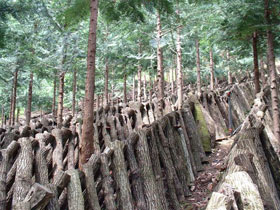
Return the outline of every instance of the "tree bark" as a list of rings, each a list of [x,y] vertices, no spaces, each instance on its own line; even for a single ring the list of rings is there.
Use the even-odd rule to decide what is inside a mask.
[[[230,65],[228,65],[228,84],[231,85],[233,83],[232,78],[231,70],[230,69]],[[227,51],[227,60],[229,63],[230,58],[229,51]]]
[[[52,108],[52,112],[54,118],[56,115],[56,93],[57,85],[56,78],[57,76],[55,71],[55,73],[53,83],[53,97]]]
[[[210,76],[211,74],[210,81],[210,88],[212,92],[214,89],[215,82],[214,79],[215,81],[214,68],[213,53],[212,47],[210,50]]]
[[[144,75],[144,82],[143,87],[144,99],[146,102],[147,98],[147,84],[146,75]]]
[[[1,127],[4,128],[5,120],[5,114],[4,109],[4,105],[2,105],[2,109],[1,118],[2,123],[1,121]]]
[[[136,87],[135,82],[135,75],[133,75],[133,88],[132,92],[133,90],[132,95],[133,101],[137,100],[136,99],[136,97],[135,90],[136,92],[135,88],[136,89],[135,85]]]
[[[14,125],[15,121],[15,114],[16,104],[17,90],[17,86],[18,72],[18,68],[16,68],[14,74],[13,87],[12,89],[11,104],[10,116],[9,123],[10,125]]]
[[[73,118],[75,116],[76,100],[76,88],[77,84],[76,86],[77,80],[77,71],[78,70],[74,69],[73,76],[73,84],[72,95],[73,93],[72,98],[72,114]]]
[[[263,88],[266,84],[265,71],[263,58],[261,55],[260,64],[260,71],[262,83]]]
[[[26,117],[26,126],[30,126],[31,115],[32,103],[32,94],[33,78],[33,74],[31,71],[30,76],[29,86],[28,95],[28,100],[27,104]]]
[[[124,90],[124,94],[123,92],[124,96],[123,95],[124,99],[123,99],[125,104],[127,104],[127,74],[124,74],[124,88],[123,86]]]
[[[109,84],[109,68],[108,61],[106,58],[105,65],[105,85],[104,89],[105,93],[104,92],[105,96],[105,105],[106,107],[109,103],[109,87],[107,86],[109,86],[108,82]]]
[[[164,76],[163,63],[163,59],[162,50],[160,46],[161,39],[162,35],[161,23],[160,14],[158,10],[157,15],[157,73],[158,91],[158,107],[159,111],[158,115],[161,116],[163,115],[163,107],[164,89]]]
[[[91,0],[90,7],[91,12],[90,19],[89,35],[88,46],[87,69],[87,75],[85,89],[85,103],[83,120],[82,135],[81,144],[80,163],[80,167],[87,162],[91,155],[94,151],[93,134],[93,106],[94,96],[95,74],[95,67],[96,45],[96,33],[97,29],[98,7],[98,0]]]
[[[178,109],[182,109],[183,101],[183,80],[182,75],[183,77],[182,66],[182,55],[181,44],[181,40],[180,35],[181,29],[179,26],[177,29],[177,73],[178,75],[177,80],[178,78],[177,84],[178,92],[177,90],[178,98]],[[173,78],[172,81],[172,92],[174,92]],[[172,79],[173,77],[173,70],[172,72]]]
[[[258,56],[258,52],[257,47],[258,39],[257,32],[254,32],[253,35],[253,49],[254,65],[254,78],[255,90],[255,94],[259,93],[260,91],[259,73]]]
[[[199,47],[199,40],[196,40],[196,57],[197,73],[197,88],[198,94],[200,97],[201,93],[201,83],[200,68],[200,62]]]
[[[141,62],[139,59],[138,70],[138,101],[140,102],[142,101],[141,96],[142,98],[142,86],[141,77],[142,69]],[[142,52],[141,45],[140,41],[139,44],[139,52],[138,56],[140,57]]]
[[[273,128],[274,134],[277,140],[280,141],[280,129],[279,108],[279,103],[278,99],[279,91],[277,81],[277,77],[275,61],[274,48],[274,38],[271,29],[267,29],[267,48],[268,64],[270,72],[270,86],[271,92],[273,119]],[[271,22],[269,8],[269,0],[265,0],[265,15],[266,21],[270,26]]]
[[[57,118],[57,122],[58,128],[61,128],[62,127],[63,117],[63,106],[64,90],[64,80],[65,72],[61,72],[59,76],[59,96],[58,101]]]
[[[13,198],[12,205],[14,206],[18,203],[24,200],[31,187],[32,175],[33,151],[32,153],[32,150],[31,139],[27,138],[20,138],[19,141],[21,147],[21,151],[19,156],[19,160],[17,165],[15,181],[15,187],[13,193]]]

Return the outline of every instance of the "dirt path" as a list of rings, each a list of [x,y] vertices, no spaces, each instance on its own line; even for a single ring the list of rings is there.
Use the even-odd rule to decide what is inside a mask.
[[[212,153],[208,156],[208,163],[204,165],[204,170],[198,173],[197,177],[191,188],[192,195],[187,199],[188,205],[183,209],[188,210],[201,210],[205,209],[210,198],[211,194],[222,175],[224,170],[226,169],[225,163],[226,157],[232,145],[233,141],[228,139],[218,142],[215,148],[216,149],[212,149]]]

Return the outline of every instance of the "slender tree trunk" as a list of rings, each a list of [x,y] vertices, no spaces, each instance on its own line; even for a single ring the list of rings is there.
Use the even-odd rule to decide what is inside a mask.
[[[77,77],[77,73],[76,69],[74,69],[73,76],[73,84],[72,95],[73,93],[72,98],[72,114],[74,118],[75,115],[76,99],[76,89]]]
[[[138,101],[141,102],[142,102],[142,97],[141,99],[142,95],[142,83],[141,81],[142,77],[141,79],[142,69],[141,62],[139,59],[138,70]],[[140,41],[139,44],[139,52],[138,56],[140,57],[142,52],[141,45]]]
[[[18,73],[18,69],[16,69],[14,77],[14,84],[13,91],[14,89],[13,94],[13,99],[12,114],[12,125],[16,124],[15,123],[15,114],[16,106],[17,98],[16,100],[17,96],[17,87]]]
[[[95,96],[97,97],[97,110],[99,110],[100,106],[100,96],[99,95]]]
[[[20,109],[18,106],[17,110],[16,121],[17,125],[19,123],[19,119]]]
[[[93,106],[94,96],[95,74],[95,68],[96,46],[96,33],[97,29],[98,7],[98,0],[91,0],[90,5],[90,21],[89,32],[88,45],[87,68],[87,73],[85,89],[85,108],[84,106],[85,113],[83,117],[82,136],[80,147],[81,149],[79,164],[80,168],[82,168],[82,165],[86,163],[94,151],[93,132],[94,128],[93,127]]]
[[[200,61],[199,46],[199,40],[196,40],[196,57],[197,73],[197,87],[198,95],[201,96],[201,82],[200,67]]]
[[[213,55],[213,51],[214,50],[210,49],[210,76],[211,74],[210,79],[210,87],[211,91],[213,91],[215,87],[214,88],[215,82],[214,67]]]
[[[8,123],[11,127],[12,123],[12,118],[13,104],[13,91],[14,93],[13,82],[12,85],[11,89],[12,91],[11,90],[10,103],[10,108],[9,117],[9,121]]]
[[[171,91],[171,92],[173,96],[175,92],[174,81],[173,75],[174,73],[174,68],[171,68],[169,72],[170,76]]]
[[[179,26],[177,29],[177,76],[178,74],[177,79],[178,79],[177,83],[178,105],[178,109],[182,109],[183,101],[183,81],[182,62],[182,58],[181,41],[180,35],[181,31],[181,29]],[[173,78],[173,71],[172,73],[172,78]],[[173,79],[172,79],[172,83],[173,83]],[[174,90],[174,84],[173,87]],[[172,92],[174,91],[173,89],[172,91]]]
[[[28,95],[27,107],[26,114],[26,126],[30,126],[31,115],[32,105],[32,95],[33,79],[33,74],[31,71],[30,76],[29,86]]]
[[[4,128],[5,116],[4,109],[4,105],[2,105],[1,121],[3,121],[0,123],[2,123],[1,127]]]
[[[56,116],[56,94],[57,84],[56,79],[57,75],[55,71],[55,73],[53,83],[53,97],[52,108],[52,112],[54,119]]]
[[[100,98],[101,96],[101,107],[105,106],[104,105],[104,94],[101,94]]]
[[[141,94],[142,90],[141,92],[142,88],[141,79],[141,74],[142,68],[140,64],[138,67],[138,92],[137,90],[138,96],[138,101],[141,102],[142,100],[141,101],[142,92]]]
[[[127,76],[128,75],[124,74],[124,84],[123,89],[124,93],[123,94],[124,99],[122,100],[124,100],[124,104],[127,104]]]
[[[232,78],[231,70],[230,69],[230,64],[228,67],[228,84],[231,85],[233,83]],[[229,50],[228,52],[227,50],[227,60],[229,63],[230,59]]]
[[[61,128],[62,127],[63,117],[63,106],[64,90],[64,80],[65,72],[61,72],[59,76],[59,96],[58,101],[57,118],[57,124],[58,128]]]
[[[152,92],[153,88],[152,79],[151,76],[149,82],[150,87],[149,92],[149,103],[152,104]]]
[[[135,77],[134,75],[133,78],[133,88],[132,92],[133,90],[132,95],[133,101],[137,100],[136,99],[136,93],[134,92],[136,92],[135,88],[136,90]]]
[[[257,42],[258,42],[257,32],[254,32],[253,35],[253,49],[254,65],[254,78],[255,90],[255,94],[259,93],[260,91],[259,73],[258,58]]]
[[[112,79],[111,92],[111,96],[109,100],[111,103],[113,107],[114,105],[114,99],[115,91],[114,87],[115,89],[114,85],[115,75],[115,71],[113,67],[112,75]]]
[[[260,64],[260,71],[262,83],[263,88],[266,84],[265,73],[264,71],[265,71],[263,58],[261,55]]]
[[[280,129],[279,110],[279,106],[278,95],[279,97],[278,89],[277,78],[275,61],[274,48],[274,38],[271,29],[267,29],[267,46],[268,64],[270,72],[270,85],[272,102],[273,122],[273,126],[274,134],[277,140],[280,141]],[[269,8],[269,0],[265,0],[265,17],[268,24],[271,25],[270,13]]]
[[[105,97],[105,105],[106,107],[109,103],[109,86],[108,88],[109,84],[108,85],[109,81],[109,68],[108,61],[106,58],[105,65],[105,88],[104,86],[105,92],[104,91]]]
[[[146,93],[147,89],[147,85],[146,76],[144,73],[144,82],[143,87],[144,99],[146,102],[147,98],[147,91]]]
[[[10,116],[9,123],[10,125],[14,125],[15,121],[15,114],[16,104],[17,90],[17,86],[18,72],[18,68],[16,68],[14,74],[13,86],[12,88],[11,103]]]
[[[158,102],[159,100],[158,108],[160,113],[158,113],[160,117],[161,116],[163,115],[163,108],[164,90],[164,76],[163,63],[163,59],[162,50],[160,46],[161,39],[162,35],[161,23],[160,14],[158,10],[157,15],[157,73],[158,91]]]

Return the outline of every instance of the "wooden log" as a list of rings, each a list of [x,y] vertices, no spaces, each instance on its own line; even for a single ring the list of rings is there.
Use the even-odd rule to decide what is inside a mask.
[[[105,154],[101,154],[101,158],[100,156],[101,162],[101,171],[103,180],[102,181],[102,186],[104,193],[104,202],[107,210],[115,210],[117,209],[114,196],[113,181],[113,180],[110,174],[109,165],[107,157]]]
[[[36,182],[41,183],[39,184],[45,185],[49,184],[48,175],[48,167],[46,157],[48,149],[45,146],[44,136],[42,135],[36,135],[36,136],[39,140],[39,147],[36,148],[35,157],[35,178]]]
[[[150,154],[147,141],[147,131],[146,129],[144,130],[139,130],[138,135],[139,133],[139,140],[136,145],[136,150],[137,158],[139,165],[139,166],[143,180],[145,197],[146,199],[147,209],[151,210],[162,209],[163,209],[163,207],[159,195],[158,188],[157,188],[152,166],[151,160],[149,154]]]
[[[96,123],[94,123],[94,149],[95,153],[99,153],[101,152],[99,138],[99,131]]]
[[[176,168],[174,164],[175,164],[172,160],[172,155],[170,149],[169,141],[167,137],[165,135],[163,130],[162,125],[163,122],[159,122],[161,123],[158,123],[159,133],[159,138],[163,146],[163,147],[168,159],[171,161],[171,165],[173,166],[174,171],[172,172],[173,174],[174,180],[176,191],[177,197],[179,201],[183,201],[184,199],[184,191],[182,187],[182,185],[179,178],[177,174],[177,172]]]
[[[17,149],[19,148],[19,144],[15,141],[12,141],[8,147],[4,150],[0,150],[0,210],[5,210],[6,208],[6,195],[7,197],[6,189],[7,171],[8,163],[10,159],[14,154]]]
[[[31,206],[30,202],[18,202],[20,203],[16,203],[14,207],[15,210],[31,210]]]
[[[68,206],[69,209],[82,210],[84,210],[84,200],[81,187],[81,184],[78,171],[74,169],[71,169],[67,171],[68,174],[71,178],[67,188],[68,190],[67,194]]]
[[[59,193],[61,193],[62,190],[68,185],[69,185],[70,177],[69,173],[66,172],[61,170],[58,170],[56,175],[53,180],[53,183],[56,187]]]
[[[169,202],[173,210],[180,210],[181,208],[176,193],[176,189],[179,188],[175,186],[178,185],[179,182],[177,177],[175,169],[171,161],[171,158],[168,158],[167,154],[171,155],[167,152],[168,153],[164,152],[169,150],[164,149],[164,148],[161,143],[157,134],[156,127],[153,127],[154,140],[156,141],[157,147],[159,152],[159,156],[164,170],[166,174],[166,178],[168,189],[169,198]]]
[[[56,146],[53,152],[52,162],[53,164],[53,168],[55,168],[54,177],[56,176],[58,170],[63,170],[63,149],[62,130],[60,129],[56,129],[52,130],[52,135],[55,136],[56,142]]]
[[[14,206],[18,203],[22,201],[23,201],[31,187],[32,171],[33,159],[33,155],[31,143],[30,138],[24,138],[26,137],[19,139],[19,142],[21,147],[21,151],[18,158],[19,158],[17,165],[16,175],[15,180],[15,187],[13,193],[13,198],[12,205]]]
[[[127,168],[124,157],[123,150],[124,146],[124,142],[122,142],[117,140],[112,143],[112,149],[114,150],[113,159],[113,163],[114,167],[113,168],[114,178],[116,182],[116,184],[117,190],[116,188],[118,198],[117,198],[120,205],[117,209],[123,210],[130,209],[134,209],[132,201],[132,196],[128,177]]]
[[[141,210],[145,210],[146,209],[146,205],[144,195],[143,185],[142,178],[140,173],[139,166],[136,159],[133,148],[132,144],[129,142],[127,145],[126,151],[125,154],[126,158],[127,158],[130,171],[130,176],[132,193],[135,200],[137,209]]]
[[[116,129],[115,122],[115,118],[114,116],[110,116],[107,118],[107,122],[109,123],[110,128],[110,132],[111,140],[114,141],[118,139],[117,131]]]
[[[37,210],[44,209],[50,200],[53,196],[53,192],[49,189],[44,186],[37,183],[36,183],[34,184],[33,184],[30,190],[26,196],[23,202],[29,202],[32,210]]]
[[[97,160],[96,159],[100,157],[98,156],[97,158],[97,155],[93,154],[90,161],[83,166],[83,170],[85,175],[86,188],[86,192],[87,200],[89,206],[91,210],[100,210],[101,208],[99,204],[99,202],[97,194],[96,186],[94,178],[94,171],[93,169],[97,163]],[[96,161],[93,161],[94,158]]]
[[[172,159],[176,170],[184,192],[184,195],[187,196],[190,194],[188,187],[189,182],[188,177],[189,177],[189,173],[185,163],[188,161],[185,158],[182,148],[183,147],[180,140],[180,136],[179,135],[175,135],[175,130],[171,125],[169,117],[168,116],[167,123],[167,129],[166,127],[167,133],[167,137],[169,142]],[[184,201],[184,197],[182,201],[181,199],[182,203]]]
[[[180,120],[180,124],[184,134],[186,140],[186,136],[190,139],[186,141],[188,150],[191,156],[190,157],[191,163],[195,165],[195,167],[193,167],[193,171],[196,176],[197,171],[201,171],[203,167],[202,166],[201,162],[202,162],[201,158],[205,156],[204,149],[203,151],[201,139],[198,133],[198,129],[195,122],[194,118],[190,110],[191,109],[185,108],[185,111],[178,110]],[[187,134],[184,133],[186,132]]]

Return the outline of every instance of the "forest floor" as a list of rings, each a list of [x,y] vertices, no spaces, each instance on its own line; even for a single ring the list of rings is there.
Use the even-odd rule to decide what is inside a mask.
[[[212,153],[208,156],[208,160],[206,164],[203,164],[204,170],[198,173],[198,175],[195,180],[190,189],[191,191],[191,196],[187,200],[187,205],[184,210],[201,210],[205,209],[207,205],[213,191],[215,187],[221,178],[226,168],[226,158],[232,145],[233,141],[232,139],[226,139],[221,141],[216,142],[216,145],[214,149],[212,149]]]

